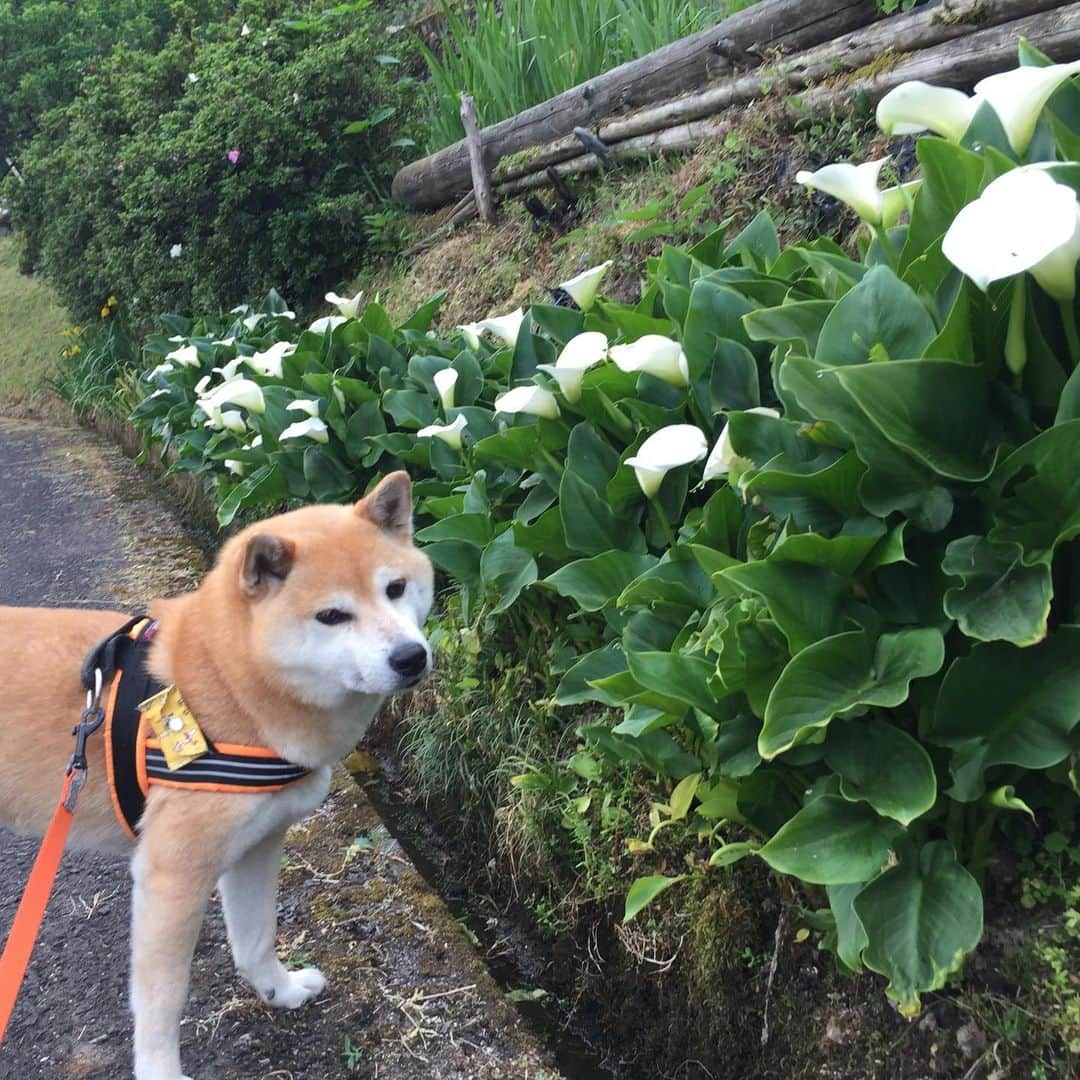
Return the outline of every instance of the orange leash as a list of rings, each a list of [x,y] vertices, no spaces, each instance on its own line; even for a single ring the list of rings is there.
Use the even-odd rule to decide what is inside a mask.
[[[43,838],[0,958],[0,1044],[2,1044],[33,950],[53,887],[79,796],[87,776],[86,739],[103,723],[104,715],[99,705],[102,686],[102,673],[97,669],[94,690],[87,692],[87,706],[73,732],[76,742],[58,805]]]
[[[2,1043],[38,935],[62,856],[74,809],[67,808],[77,776],[80,787],[83,777],[73,770],[66,779],[59,803],[43,839],[0,958],[0,1043]]]

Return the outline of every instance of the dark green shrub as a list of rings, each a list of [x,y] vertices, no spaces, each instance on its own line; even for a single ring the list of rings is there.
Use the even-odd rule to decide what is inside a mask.
[[[115,293],[138,320],[151,311],[231,304],[276,282],[301,302],[319,297],[362,261],[368,233],[363,217],[379,209],[412,119],[408,55],[400,50],[391,64],[377,14],[367,9],[307,20],[252,21],[245,35],[241,16],[197,30],[177,30],[158,53],[119,48],[86,80],[76,100],[47,114],[21,162],[25,185],[8,184],[25,247],[77,318],[95,312],[108,294]]]

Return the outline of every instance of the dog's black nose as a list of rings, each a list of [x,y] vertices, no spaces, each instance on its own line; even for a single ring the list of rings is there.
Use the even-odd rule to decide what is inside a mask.
[[[404,677],[414,677],[420,675],[427,666],[428,656],[426,649],[423,645],[413,642],[395,647],[389,657],[389,663],[393,670]]]

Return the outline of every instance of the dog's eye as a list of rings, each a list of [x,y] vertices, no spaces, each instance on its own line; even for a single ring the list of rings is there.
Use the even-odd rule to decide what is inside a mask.
[[[340,609],[331,608],[322,610],[316,613],[315,619],[324,625],[333,626],[352,620],[353,616],[349,613]]]
[[[397,579],[390,582],[386,587],[386,595],[391,599],[395,599],[399,598],[404,594],[407,584],[405,579]]]

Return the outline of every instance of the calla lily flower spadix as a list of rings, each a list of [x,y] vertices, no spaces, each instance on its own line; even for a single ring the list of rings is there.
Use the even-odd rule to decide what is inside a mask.
[[[445,425],[430,425],[419,430],[417,434],[421,438],[437,438],[459,451],[462,446],[462,433],[468,425],[465,415],[459,414],[452,423]]]
[[[444,368],[434,373],[433,380],[445,413],[454,407],[454,389],[459,377],[458,370],[451,368]]]
[[[687,360],[679,343],[662,335],[648,334],[628,344],[612,346],[609,351],[610,358],[623,371],[629,373],[647,373],[676,386],[683,387],[689,385],[689,372]]]
[[[336,306],[341,315],[346,318],[357,318],[364,295],[362,290],[350,298],[341,297],[334,292],[328,292],[325,296],[326,301]]]
[[[515,388],[498,396],[494,404],[494,412],[510,415],[520,413],[534,415],[555,420],[560,414],[557,400],[551,392],[539,386],[528,385]]]
[[[706,435],[695,425],[679,424],[662,428],[646,439],[635,455],[626,459],[624,463],[633,467],[640,487],[645,495],[651,499],[657,494],[664,478],[670,470],[702,459],[708,454]]]
[[[731,444],[730,424],[726,423],[717,441],[706,462],[704,471],[703,480],[708,481],[726,476],[729,472],[732,464],[737,456]],[[777,410],[769,407],[758,406],[741,411],[779,418],[780,414]]]
[[[612,264],[612,259],[585,271],[558,285],[556,289],[568,294],[582,311],[589,311],[595,302],[600,281]]]
[[[296,351],[296,345],[285,341],[279,341],[265,350],[243,359],[254,370],[265,376],[279,378],[283,378],[283,359]]]
[[[827,165],[813,172],[803,170],[796,174],[796,182],[805,186],[822,191],[851,207],[868,225],[881,226],[883,216],[882,193],[878,186],[879,174],[887,159],[883,158],[855,165],[848,163],[838,163]]]
[[[538,364],[538,369],[551,375],[558,383],[561,391],[568,402],[572,404],[580,400],[583,377],[586,371],[603,361],[608,356],[608,339],[603,333],[592,331],[578,334],[568,342],[561,352],[554,365]]]
[[[323,444],[328,443],[329,439],[328,429],[326,423],[317,417],[310,417],[304,420],[296,422],[283,429],[278,437],[279,442],[293,439],[308,438]]]

